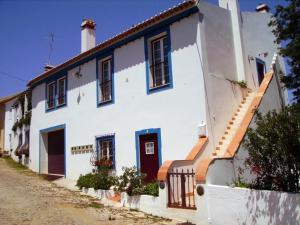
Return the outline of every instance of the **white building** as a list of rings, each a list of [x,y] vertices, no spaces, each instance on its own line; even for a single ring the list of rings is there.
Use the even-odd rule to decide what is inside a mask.
[[[28,85],[32,90],[32,114],[30,138],[30,168],[40,173],[58,174],[70,179],[77,179],[79,175],[91,172],[94,167],[91,163],[97,156],[101,165],[111,166],[113,171],[120,175],[123,166],[135,166],[147,175],[148,180],[158,179],[163,182],[167,180],[167,175],[173,168],[194,170],[197,183],[226,184],[234,179],[235,169],[232,165],[246,131],[253,118],[253,109],[265,110],[280,109],[285,103],[286,98],[279,82],[277,70],[284,70],[282,59],[276,56],[277,47],[273,42],[274,38],[267,24],[271,16],[266,6],[261,6],[257,12],[240,12],[237,0],[219,0],[219,7],[200,1],[187,1],[138,24],[95,46],[95,23],[89,19],[82,22],[82,50],[79,55],[47,71],[30,81]],[[245,155],[241,149],[241,156]]]
[[[3,151],[4,155],[9,155],[16,161],[21,163],[25,165],[29,165],[29,147],[30,127],[31,111],[30,113],[31,104],[29,99],[31,99],[30,91],[25,91],[15,95],[4,98],[0,100],[0,104],[3,109],[2,114],[1,122],[3,125],[2,127],[3,135],[1,139]]]

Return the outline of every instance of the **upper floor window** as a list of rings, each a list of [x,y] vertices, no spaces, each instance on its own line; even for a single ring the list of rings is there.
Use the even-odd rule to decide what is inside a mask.
[[[168,47],[167,38],[168,37],[164,36],[162,37],[152,41],[151,45],[152,49],[152,63],[150,66],[151,71],[150,84],[150,88],[153,88],[161,86],[169,83],[168,52]]]
[[[256,64],[257,70],[258,82],[259,86],[261,84],[264,78],[264,76],[266,72],[265,62],[263,60],[256,58]]]
[[[46,95],[47,102],[46,105],[46,110],[49,110],[54,109],[58,107],[66,105],[66,99],[67,81],[66,76],[63,77],[58,79],[47,84]]]
[[[148,94],[156,90],[159,90],[165,88],[172,88],[172,82],[171,59],[171,52],[170,35],[169,28],[165,28],[165,29],[157,31],[156,33],[147,35],[145,38],[145,44],[146,64],[147,86],[147,92]]]
[[[58,105],[62,105],[66,103],[66,97],[65,99],[66,93],[66,77],[64,77],[58,80]]]
[[[48,92],[47,99],[47,108],[50,109],[54,108],[55,106],[55,96],[56,82],[51,82],[53,83],[49,83],[47,87],[47,94]]]
[[[98,105],[114,101],[113,100],[113,61],[112,56],[110,56],[105,58],[98,61],[98,72],[97,76],[98,78]]]

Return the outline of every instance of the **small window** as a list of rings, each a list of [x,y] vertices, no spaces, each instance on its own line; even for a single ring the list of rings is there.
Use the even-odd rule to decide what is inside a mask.
[[[101,103],[111,101],[112,101],[112,59],[110,58],[104,60],[100,60],[98,65],[99,77],[98,75],[99,81],[99,97],[98,95],[99,103]]]
[[[64,77],[58,80],[58,96],[57,103],[58,101],[58,106],[64,105],[66,102],[66,78]]]
[[[25,144],[29,144],[29,137],[30,139],[29,133],[30,135],[29,131],[26,131],[25,136]]]
[[[257,73],[259,86],[261,84],[264,78],[265,72],[266,74],[265,62],[257,58],[256,57],[256,61]]]
[[[54,108],[55,106],[55,92],[56,84],[57,83],[53,82],[49,84],[48,83],[47,91],[48,95],[47,96],[47,108],[50,109]]]
[[[145,145],[145,152],[148,156],[150,154],[154,154],[154,142],[146,142]]]
[[[150,88],[154,88],[169,84],[169,73],[168,52],[168,45],[167,38],[168,37],[164,36],[155,40],[151,41],[151,50],[152,62],[150,66],[151,77],[150,80]]]
[[[114,168],[114,136],[104,136],[106,137],[101,137],[97,139],[97,143],[98,161],[98,166],[103,166],[110,168]]]
[[[19,140],[18,147],[20,147],[21,146],[23,141],[23,137],[21,133],[19,136]]]

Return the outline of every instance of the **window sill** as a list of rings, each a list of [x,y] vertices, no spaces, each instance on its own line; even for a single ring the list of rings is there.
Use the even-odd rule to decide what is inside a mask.
[[[64,104],[58,105],[54,107],[50,108],[46,108],[46,113],[49,112],[51,112],[59,109],[67,106],[67,105],[65,102]]]
[[[148,89],[148,93],[146,94],[152,94],[150,93],[158,92],[163,90],[170,89],[172,88],[172,84],[170,83],[162,85],[155,87],[153,87]]]
[[[98,102],[98,107],[100,107],[106,105],[113,104],[114,103],[112,99],[109,100]]]

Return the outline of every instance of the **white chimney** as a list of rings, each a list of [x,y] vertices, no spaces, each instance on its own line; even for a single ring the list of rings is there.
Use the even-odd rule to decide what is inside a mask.
[[[89,19],[84,19],[81,25],[81,53],[82,53],[96,46],[96,40],[95,31],[96,26],[95,22]]]
[[[268,13],[270,11],[270,7],[266,4],[261,3],[256,7],[256,11],[262,13]]]

